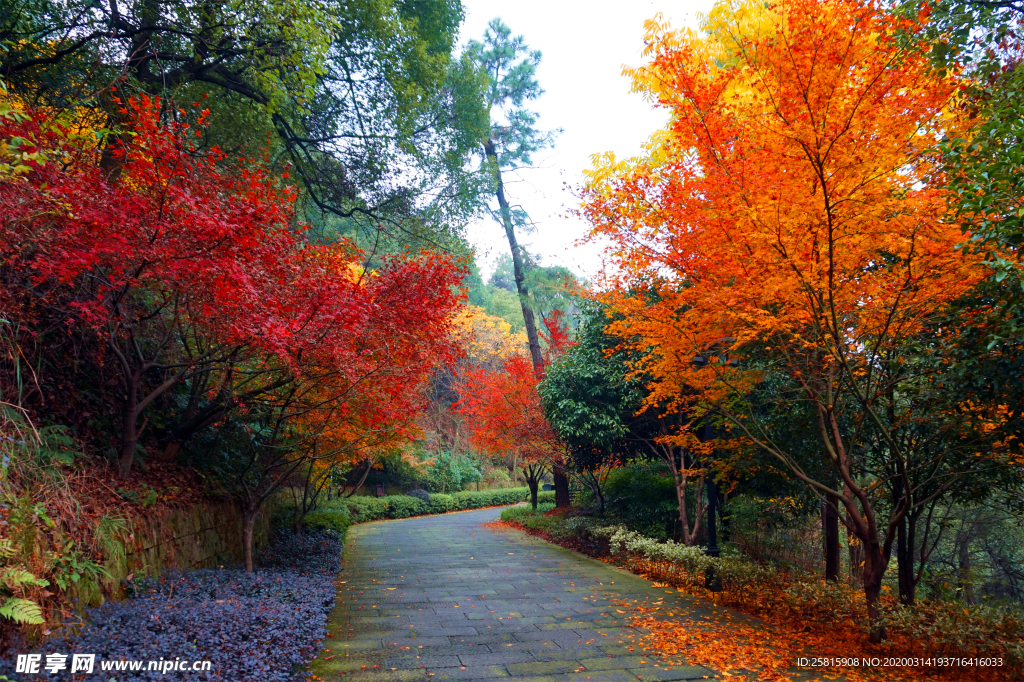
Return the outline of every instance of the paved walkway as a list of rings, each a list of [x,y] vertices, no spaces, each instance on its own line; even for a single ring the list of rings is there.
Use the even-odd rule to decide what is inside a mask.
[[[334,613],[322,657],[313,664],[313,673],[326,680],[399,682],[453,680],[515,680],[535,682],[643,682],[713,678],[714,671],[694,666],[667,666],[654,657],[643,656],[639,646],[632,652],[622,609],[613,600],[665,601],[687,619],[720,618],[727,611],[667,589],[655,588],[647,580],[517,532],[484,528],[482,524],[498,519],[499,510],[487,510],[366,524],[352,527]]]

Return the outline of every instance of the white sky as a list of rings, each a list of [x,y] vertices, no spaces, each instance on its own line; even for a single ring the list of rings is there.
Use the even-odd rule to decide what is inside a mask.
[[[589,279],[600,267],[600,252],[596,246],[578,247],[573,244],[587,232],[585,223],[566,214],[579,203],[573,193],[583,182],[582,170],[591,167],[590,156],[608,150],[620,157],[637,156],[645,140],[667,120],[665,112],[656,110],[639,95],[629,93],[629,80],[621,75],[622,65],[640,66],[644,22],[660,11],[677,27],[695,24],[696,14],[710,10],[712,0],[676,0],[672,2],[584,0],[462,0],[466,15],[459,44],[482,37],[487,22],[499,16],[515,34],[523,34],[528,46],[543,53],[537,76],[546,93],[530,107],[540,114],[538,125],[541,129],[563,129],[553,148],[534,155],[534,167],[505,178],[511,203],[522,205],[537,225],[537,231],[519,236],[530,252],[540,254],[544,265],[564,265]],[[493,220],[470,225],[468,233],[477,250],[479,263],[486,279],[496,257],[509,251],[503,231]]]

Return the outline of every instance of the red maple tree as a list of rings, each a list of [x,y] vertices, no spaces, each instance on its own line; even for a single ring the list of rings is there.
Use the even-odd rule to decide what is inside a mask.
[[[511,356],[496,371],[485,367],[469,368],[463,373],[459,409],[467,419],[473,445],[488,454],[511,459],[512,468],[520,467],[531,491],[531,504],[536,508],[539,482],[547,467],[565,469],[565,449],[544,415],[537,388],[544,375],[538,375],[530,358],[520,354]],[[542,318],[547,332],[545,336],[547,347],[544,360],[546,364],[569,344],[569,337],[560,310]]]
[[[295,191],[261,159],[229,160],[219,149],[198,150],[193,142],[206,112],[193,125],[167,121],[158,100],[141,97],[123,103],[131,134],[116,138],[117,175],[107,175],[93,140],[77,134],[49,111],[30,111],[28,120],[5,120],[0,127],[0,139],[18,139],[21,152],[37,155],[24,174],[1,178],[0,256],[4,264],[2,293],[4,309],[28,324],[43,311],[95,336],[110,355],[123,387],[119,457],[121,475],[127,475],[148,422],[145,413],[154,401],[181,382],[209,380],[204,394],[221,392],[204,414],[186,414],[178,440],[221,419],[227,410],[302,380],[306,388],[319,382],[334,387],[322,395],[341,405],[353,386],[373,386],[376,421],[401,418],[416,407],[416,393],[433,363],[447,352],[448,319],[457,303],[458,266],[447,258],[429,254],[396,255],[372,273],[362,268],[363,255],[350,243],[319,245],[308,242],[293,213]]]

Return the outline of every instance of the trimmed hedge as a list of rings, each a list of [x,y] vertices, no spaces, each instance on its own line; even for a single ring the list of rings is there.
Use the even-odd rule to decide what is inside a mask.
[[[463,491],[451,494],[431,493],[429,502],[405,495],[377,497],[361,496],[335,502],[324,507],[324,511],[342,505],[346,507],[352,524],[381,519],[394,519],[495,506],[508,505],[529,501],[530,493],[527,487],[478,491]],[[540,499],[544,499],[545,493],[539,493]],[[546,494],[553,498],[553,493]]]
[[[496,506],[510,505],[530,501],[529,487],[479,491],[464,491],[451,494],[431,493],[429,502],[406,495],[396,495],[379,497],[361,496],[327,502],[305,517],[304,526],[312,530],[332,530],[344,536],[348,528],[352,524],[384,519],[397,519]],[[540,492],[538,496],[539,502],[554,502],[554,492]]]
[[[332,531],[338,534],[344,544],[348,528],[352,523],[347,507],[325,506],[307,514],[303,521],[303,529],[317,531]]]

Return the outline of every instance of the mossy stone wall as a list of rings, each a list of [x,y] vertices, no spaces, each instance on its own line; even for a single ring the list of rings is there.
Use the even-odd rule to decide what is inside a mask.
[[[212,568],[240,563],[243,558],[242,533],[242,515],[237,503],[227,500],[208,500],[190,507],[135,518],[133,525],[133,534],[125,544],[125,556],[107,560],[105,567],[112,578],[102,581],[102,594],[94,589],[82,600],[94,604],[106,598],[118,599],[124,596],[123,580],[129,577],[157,577],[166,570],[173,568],[183,569]],[[255,542],[257,549],[263,547],[269,539],[271,508],[266,504],[257,521]]]

